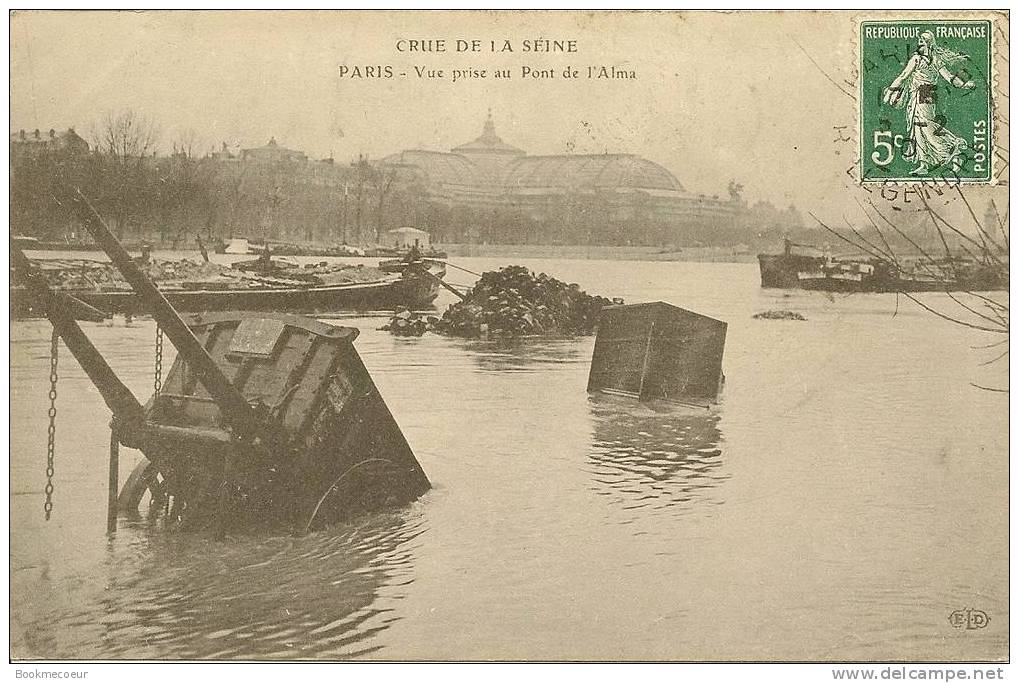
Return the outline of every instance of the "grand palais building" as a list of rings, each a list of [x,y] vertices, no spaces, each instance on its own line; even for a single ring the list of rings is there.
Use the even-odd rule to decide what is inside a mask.
[[[417,184],[431,199],[483,209],[512,209],[538,221],[562,215],[562,206],[573,206],[586,215],[617,222],[649,221],[681,232],[687,227],[699,230],[732,227],[739,211],[739,202],[687,192],[674,175],[660,165],[636,155],[614,153],[535,156],[505,142],[497,135],[490,113],[479,138],[445,152],[408,150],[383,158],[379,164],[385,169],[393,169],[402,181]]]

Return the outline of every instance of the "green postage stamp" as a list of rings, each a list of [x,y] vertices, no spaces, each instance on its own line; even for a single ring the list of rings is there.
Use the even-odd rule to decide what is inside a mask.
[[[859,46],[860,181],[865,182],[913,182],[992,183],[992,24],[990,20],[898,20],[894,21],[863,21],[860,26]]]

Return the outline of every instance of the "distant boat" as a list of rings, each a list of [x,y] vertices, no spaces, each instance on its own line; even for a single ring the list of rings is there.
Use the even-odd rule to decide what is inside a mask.
[[[924,258],[902,259],[897,263],[873,257],[843,258],[833,257],[810,245],[800,245],[785,239],[783,254],[758,254],[762,287],[844,292],[910,292],[933,291],[983,291],[1004,290],[1008,288],[1007,270],[970,259],[950,258],[935,260]]]
[[[413,253],[413,247],[408,248],[378,246],[364,250],[364,255],[369,257],[402,259],[407,257]],[[424,249],[418,249],[417,254],[422,257],[433,259],[444,259],[448,257],[448,253],[444,251],[434,249],[433,247],[427,247]]]

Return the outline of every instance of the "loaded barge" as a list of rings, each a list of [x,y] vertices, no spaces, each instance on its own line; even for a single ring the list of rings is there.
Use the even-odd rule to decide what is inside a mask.
[[[902,259],[896,262],[872,257],[835,257],[811,245],[800,245],[785,239],[782,254],[758,254],[762,287],[842,292],[992,291],[1008,289],[1007,270],[988,263],[981,263],[971,259],[956,258],[935,260],[926,258]]]
[[[409,264],[405,267],[379,269],[377,277],[355,281],[330,281],[330,270],[318,271],[295,267],[259,273],[246,273],[239,269],[226,269],[212,278],[158,282],[160,291],[175,309],[182,312],[236,310],[317,313],[352,311],[393,310],[401,306],[416,310],[429,308],[437,295],[446,267],[440,262],[430,261],[426,263]],[[145,308],[136,293],[127,284],[118,281],[89,284],[88,273],[109,270],[109,264],[96,261],[34,260],[32,264],[44,271],[78,274],[69,286],[53,286],[55,290],[69,295],[107,314],[141,314]],[[38,317],[41,313],[22,285],[11,285],[11,318]]]

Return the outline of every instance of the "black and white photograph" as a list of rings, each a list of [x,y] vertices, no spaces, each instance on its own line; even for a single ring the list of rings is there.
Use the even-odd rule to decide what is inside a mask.
[[[24,679],[125,661],[170,668],[177,662],[655,662],[716,665],[683,680],[759,680],[771,665],[798,665],[777,680],[1005,680],[1009,661],[1009,11],[923,10],[9,10],[9,665]]]

